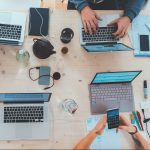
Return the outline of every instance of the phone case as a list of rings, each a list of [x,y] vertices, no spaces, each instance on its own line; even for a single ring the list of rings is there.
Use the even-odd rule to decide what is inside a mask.
[[[41,85],[49,85],[50,83],[50,67],[48,67],[43,66],[41,67],[40,67],[39,72],[39,76],[40,78],[39,77],[38,83]]]

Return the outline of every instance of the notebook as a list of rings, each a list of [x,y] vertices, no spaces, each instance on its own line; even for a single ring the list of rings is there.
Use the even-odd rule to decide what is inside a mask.
[[[47,8],[30,8],[29,23],[28,32],[29,30],[29,35],[38,36],[46,36],[48,35],[49,25],[49,9]]]

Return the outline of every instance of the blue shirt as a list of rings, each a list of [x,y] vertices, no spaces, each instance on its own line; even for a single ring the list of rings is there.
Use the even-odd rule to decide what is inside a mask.
[[[128,16],[131,20],[132,21],[139,13],[141,9],[145,2],[145,0],[125,0],[123,1],[115,0],[115,4],[117,9],[119,9],[121,4],[122,5],[124,6],[124,16]],[[88,0],[70,0],[71,2],[75,4],[76,9],[79,11],[81,11],[84,7],[89,6],[88,2],[86,1]],[[97,2],[100,0],[96,0]],[[89,0],[91,1],[93,0]]]

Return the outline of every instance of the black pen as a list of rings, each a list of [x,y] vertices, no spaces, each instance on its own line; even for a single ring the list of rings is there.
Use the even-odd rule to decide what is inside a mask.
[[[147,99],[148,98],[148,94],[147,81],[145,79],[143,84],[144,94],[144,98]]]

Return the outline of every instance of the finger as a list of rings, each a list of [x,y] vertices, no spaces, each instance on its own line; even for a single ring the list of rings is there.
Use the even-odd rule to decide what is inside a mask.
[[[123,37],[125,34],[124,29],[116,38],[118,39]]]
[[[96,19],[100,20],[101,22],[102,20],[102,18],[97,14],[95,14]]]
[[[108,24],[106,25],[111,26],[113,26],[111,25],[117,24],[118,19],[117,19],[115,20],[114,20]]]
[[[84,20],[83,23],[84,29],[86,33],[88,32],[86,22]]]
[[[94,32],[96,32],[96,25],[92,22],[94,21],[90,21],[90,25]]]
[[[95,17],[95,19],[93,19],[93,22],[97,28],[98,26],[98,21]]]
[[[123,30],[123,28],[118,26],[118,28],[116,32],[112,33],[112,35],[117,36],[121,34]]]
[[[120,132],[119,131],[119,128],[116,128],[116,133]]]
[[[129,126],[127,125],[130,125],[130,123],[124,116],[120,115],[119,118],[121,124]]]
[[[89,22],[86,22],[87,28],[89,33],[92,34],[92,31],[91,26]]]

